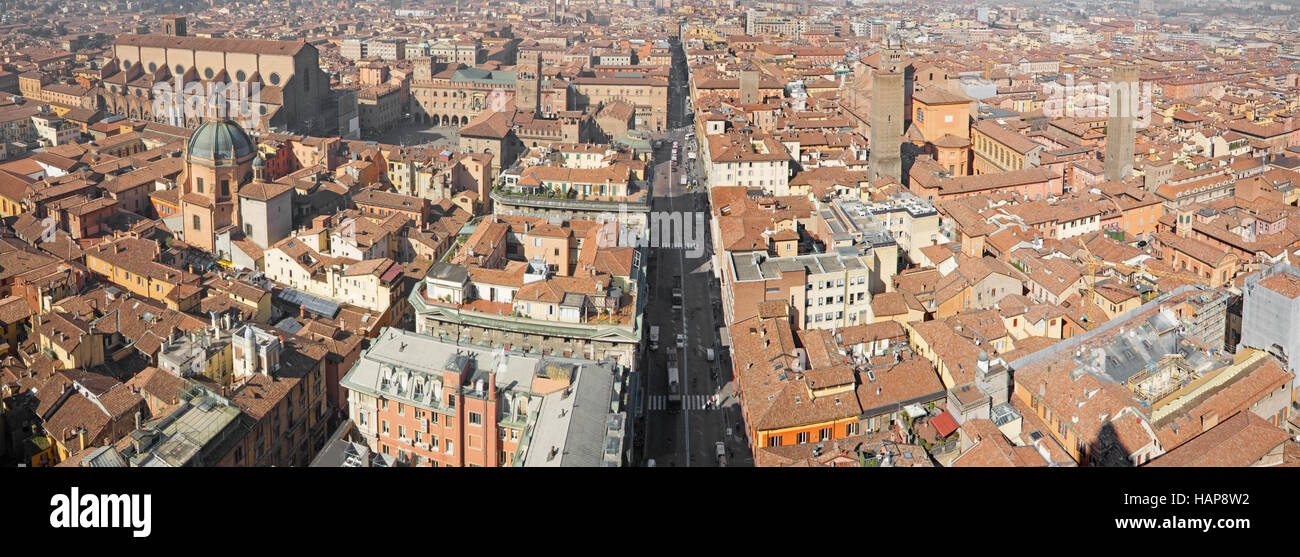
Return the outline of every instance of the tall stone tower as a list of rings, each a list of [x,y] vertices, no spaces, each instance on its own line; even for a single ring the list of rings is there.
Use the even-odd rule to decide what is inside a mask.
[[[872,94],[870,123],[871,127],[870,148],[870,179],[874,181],[882,176],[890,176],[901,183],[902,162],[900,145],[903,131],[904,113],[904,77],[902,73],[891,72],[885,73],[879,72],[874,75],[872,82],[873,88]]]
[[[540,78],[541,58],[540,54],[536,59],[525,62],[521,61],[517,66],[517,72],[515,84],[515,105],[517,110],[536,114],[540,105]]]
[[[419,82],[427,82],[432,80],[437,65],[431,57],[418,57],[410,59],[414,69],[413,80]]]
[[[880,58],[880,62],[882,71],[899,72],[903,63],[903,59],[904,51],[901,37],[895,34],[887,37],[882,41],[883,45]]]
[[[759,71],[750,65],[741,70],[739,84],[740,91],[739,98],[739,103],[743,106],[753,105],[762,102],[762,98],[759,91]]]
[[[1137,113],[1138,103],[1138,70],[1136,66],[1122,63],[1113,68],[1109,99],[1109,110],[1106,135],[1105,176],[1107,180],[1120,181],[1131,173],[1134,163],[1135,137],[1134,121]]]
[[[903,167],[901,144],[907,112],[908,81],[907,76],[908,67],[904,61],[902,41],[896,34],[885,39],[879,60],[879,67],[871,78],[871,102],[870,121],[871,125],[869,178],[874,181],[883,176],[889,176],[901,183]]]

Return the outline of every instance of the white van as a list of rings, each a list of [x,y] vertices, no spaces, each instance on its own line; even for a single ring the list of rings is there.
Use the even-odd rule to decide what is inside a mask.
[[[715,360],[715,350],[711,348],[707,348],[706,353],[707,361],[712,362]]]

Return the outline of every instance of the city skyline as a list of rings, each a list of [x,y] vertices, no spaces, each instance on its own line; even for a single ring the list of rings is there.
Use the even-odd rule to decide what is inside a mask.
[[[1291,328],[1300,295],[1300,7],[1277,1],[974,2],[658,0],[291,2],[132,0],[72,3],[19,0],[0,17],[0,466],[32,467],[1264,467],[1300,465],[1300,397]]]

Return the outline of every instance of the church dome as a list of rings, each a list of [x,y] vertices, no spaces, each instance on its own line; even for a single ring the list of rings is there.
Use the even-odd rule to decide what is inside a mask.
[[[237,160],[242,159],[254,153],[255,149],[254,142],[241,126],[231,121],[205,122],[195,130],[187,145],[188,156],[214,161]]]

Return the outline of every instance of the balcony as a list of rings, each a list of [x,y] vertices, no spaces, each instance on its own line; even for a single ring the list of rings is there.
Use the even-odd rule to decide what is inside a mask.
[[[627,196],[575,195],[568,197],[543,194],[531,194],[520,192],[510,192],[496,187],[489,195],[494,201],[510,205],[569,210],[608,211],[612,212],[624,209],[629,212],[647,212],[651,209],[644,190]]]
[[[568,324],[594,326],[623,327],[635,326],[637,313],[635,296],[625,295],[619,302],[619,307],[611,311],[589,308],[575,321],[555,319],[539,319],[526,316],[523,312],[516,310],[512,304],[478,299],[471,300],[458,304],[445,297],[439,299],[429,298],[426,287],[418,287],[409,297],[417,314],[427,313],[441,309],[463,315],[478,316],[487,319],[503,319],[511,321],[553,324],[560,326]]]

